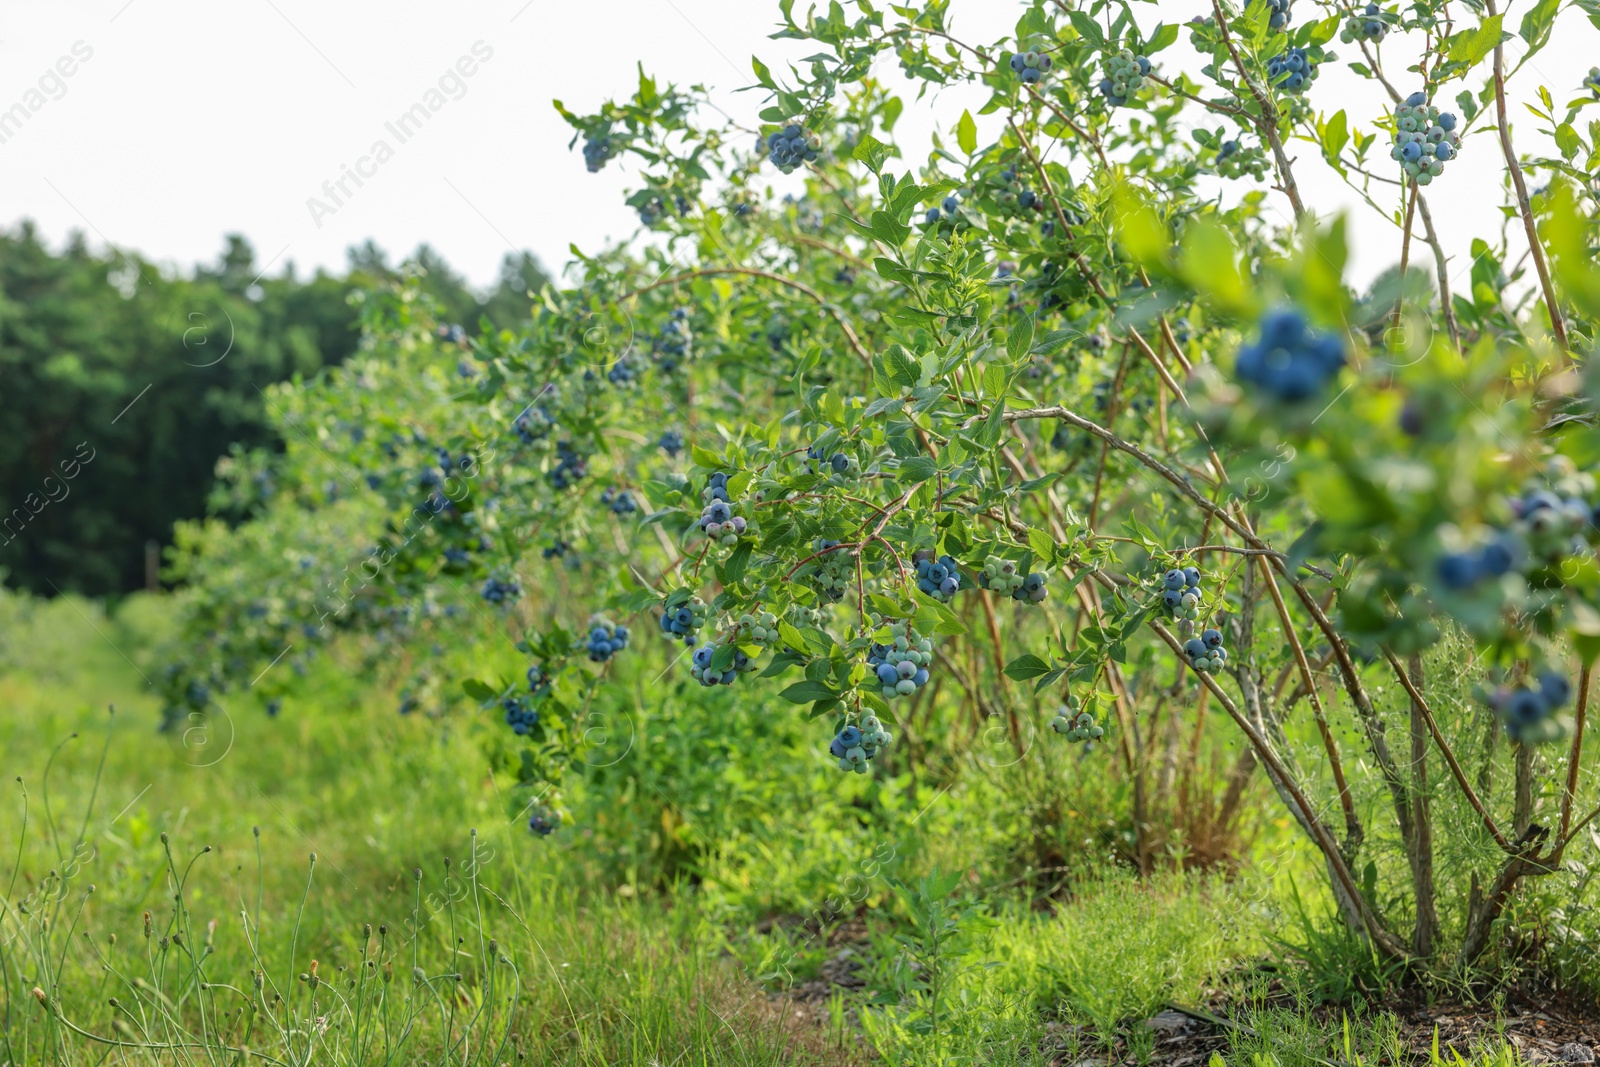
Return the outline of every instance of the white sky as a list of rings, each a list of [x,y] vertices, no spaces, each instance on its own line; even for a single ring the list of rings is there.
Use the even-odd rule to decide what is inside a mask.
[[[817,50],[765,39],[778,18],[775,0],[476,0],[472,2],[260,0],[6,0],[0,8],[0,112],[18,102],[80,40],[94,53],[0,150],[0,224],[32,217],[58,246],[71,230],[178,266],[216,259],[226,232],[241,231],[255,244],[259,264],[343,267],[346,247],[371,237],[397,258],[426,240],[475,283],[490,283],[506,250],[529,247],[551,267],[567,261],[569,243],[588,250],[632,232],[637,218],[620,201],[633,176],[614,163],[592,176],[566,144],[572,133],[549,104],[557,96],[578,112],[633,91],[636,59],[662,80],[713,85],[719,105],[754,126],[760,93],[732,93],[752,80],[748,58],[755,52],[771,63]],[[466,95],[447,104],[334,214],[314,222],[305,202],[383,138],[397,144],[384,130],[480,40],[494,52],[465,83]],[[1475,137],[1428,194],[1459,273],[1465,274],[1467,240],[1497,223],[1499,148],[1491,134]],[[1551,44],[1518,79],[1517,93],[1528,98],[1542,82],[1562,106],[1600,53],[1600,34],[1580,14],[1566,13]],[[923,159],[934,122],[948,130],[978,95],[957,91],[919,103],[911,99],[896,138],[911,160]],[[1369,130],[1385,100],[1339,66],[1318,79],[1310,99],[1330,111],[1345,106],[1356,126]],[[956,34],[977,43],[1007,34],[1021,6],[998,0],[954,0]],[[1353,276],[1366,278],[1399,257],[1393,231],[1362,206],[1355,226]],[[1323,213],[1354,202],[1309,145],[1301,145],[1297,172],[1309,204]],[[1196,0],[1140,6],[1178,22],[1203,8]],[[1534,118],[1516,105],[1519,148],[1535,147]],[[1157,66],[1168,71],[1192,56],[1182,44],[1161,54]],[[1514,29],[1528,3],[1514,3],[1506,24]],[[979,117],[980,142],[999,120]],[[1386,146],[1374,148],[1387,174]]]

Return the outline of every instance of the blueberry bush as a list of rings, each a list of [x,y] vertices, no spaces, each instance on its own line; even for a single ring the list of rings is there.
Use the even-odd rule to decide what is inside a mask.
[[[1597,792],[1580,774],[1592,660],[1600,650],[1600,440],[1590,359],[1600,315],[1595,126],[1579,127],[1594,76],[1564,105],[1543,90],[1533,123],[1507,105],[1507,36],[1532,54],[1549,41],[1560,5],[1536,3],[1516,26],[1484,5],[1221,2],[1181,25],[1111,0],[1025,1],[1006,40],[963,40],[940,2],[797,9],[780,0],[777,36],[811,52],[781,73],[755,59],[748,113],[726,116],[705,94],[641,75],[632,95],[583,111],[558,102],[587,168],[629,167],[640,238],[585,254],[534,299],[532,326],[442,346],[428,299],[406,281],[367,294],[362,352],[314,381],[275,388],[287,454],[241,458],[230,479],[272,471],[272,497],[251,523],[186,527],[171,569],[189,588],[189,642],[164,679],[174,720],[283,657],[296,664],[336,629],[360,629],[412,651],[447,627],[484,626],[516,647],[527,675],[434,678],[415,656],[417,706],[433,715],[477,708],[496,731],[494,766],[539,837],[565,831],[560,785],[609,741],[587,721],[621,675],[694,709],[702,687],[728,690],[745,716],[801,715],[812,722],[817,759],[861,777],[943,773],[991,727],[1014,764],[1040,746],[1081,744],[1073,772],[1126,782],[1130,839],[1118,854],[1143,873],[1193,857],[1197,797],[1230,820],[1253,779],[1316,852],[1340,920],[1389,962],[1471,966],[1526,883],[1559,870]],[[1485,205],[1465,287],[1447,258],[1439,228],[1426,197],[1461,152],[1505,172],[1505,201]],[[1347,278],[1348,220],[1309,208],[1295,172],[1317,166],[1392,226],[1394,268],[1366,288]],[[919,93],[959,87],[985,102],[945,119],[921,161],[896,142],[905,100],[884,76],[893,65]],[[1334,65],[1381,88],[1391,106],[1358,114],[1319,93]]]

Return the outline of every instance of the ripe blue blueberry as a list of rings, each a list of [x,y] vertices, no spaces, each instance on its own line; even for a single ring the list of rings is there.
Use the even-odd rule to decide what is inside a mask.
[[[597,618],[593,622],[587,638],[586,646],[591,661],[604,662],[628,646],[629,630],[625,625],[613,624],[602,618]]]
[[[585,142],[583,153],[587,169],[591,173],[598,172],[611,157],[614,153],[609,137],[605,134],[588,137]]]
[[[1261,319],[1259,340],[1240,349],[1235,364],[1236,376],[1278,400],[1290,403],[1306,400],[1321,390],[1345,364],[1345,344],[1340,336],[1312,331],[1300,310],[1290,308],[1270,312]]]
[[[766,141],[769,159],[782,173],[790,173],[805,162],[815,162],[820,156],[821,141],[818,136],[798,125],[791,124],[769,135]]]

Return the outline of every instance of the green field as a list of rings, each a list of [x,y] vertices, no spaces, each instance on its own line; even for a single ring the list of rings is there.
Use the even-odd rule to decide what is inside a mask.
[[[510,819],[481,758],[482,723],[397,715],[393,672],[348,640],[294,681],[275,719],[249,691],[225,700],[227,712],[164,734],[145,677],[171,627],[172,601],[136,595],[109,617],[93,602],[6,597],[0,680],[9,799],[0,822],[9,867],[4,949],[6,1056],[19,1063],[173,1062],[378,1063],[665,1063],[1048,1062],[1098,1056],[1153,1057],[1158,1034],[1141,1023],[1168,1007],[1232,1002],[1242,1026],[1221,1055],[1241,1064],[1269,1051],[1279,1063],[1382,1062],[1401,1037],[1380,1006],[1346,1005],[1357,1025],[1348,1034],[1335,1015],[1308,1015],[1340,968],[1362,969],[1359,947],[1333,959],[1286,949],[1301,937],[1292,852],[1271,825],[1259,828],[1260,863],[1229,878],[1171,873],[1143,880],[1087,858],[1053,897],[1026,889],[1063,878],[1001,878],[1017,868],[977,824],[1026,807],[1027,764],[981,773],[878,826],[861,825],[783,737],[770,738],[766,760],[791,759],[779,789],[729,761],[714,784],[638,774],[575,801],[614,824],[541,841]],[[1459,1051],[1481,1046],[1485,1063],[1520,1062],[1487,1031]],[[646,728],[669,766],[677,728],[669,720]]]
[[[1214,0],[1174,22],[1171,0],[1016,0],[1016,25],[988,42],[967,37],[946,2],[776,2],[772,56],[751,60],[746,97],[634,73],[553,102],[572,139],[551,165],[620,170],[630,236],[546,271],[513,254],[493,291],[475,294],[426,248],[393,269],[369,242],[344,277],[250,285],[250,249],[234,241],[221,272],[142,289],[105,258],[0,240],[0,367],[26,367],[50,400],[0,448],[0,578],[0,1064],[369,1065],[885,1063],[894,1067],[1331,1067],[1592,1062],[1600,1034],[1600,752],[1587,721],[1600,642],[1600,67],[1570,69],[1571,44],[1600,29],[1598,2]],[[264,321],[235,363],[182,368],[131,335],[206,293]],[[91,469],[52,442],[116,423],[149,364],[167,378]]]

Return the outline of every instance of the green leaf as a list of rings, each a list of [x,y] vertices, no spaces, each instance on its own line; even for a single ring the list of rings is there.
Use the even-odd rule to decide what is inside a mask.
[[[895,385],[907,388],[915,387],[920,378],[920,366],[901,345],[891,345],[881,356],[883,375]]]
[[[969,110],[964,110],[956,128],[957,144],[965,154],[970,155],[974,153],[977,143],[977,134],[975,122]]]
[[[1562,155],[1566,160],[1571,161],[1581,148],[1581,141],[1573,126],[1568,123],[1561,123],[1555,129],[1554,134],[1556,143]]]
[[[781,691],[779,696],[792,703],[801,704],[836,700],[840,697],[837,692],[822,683],[808,680],[796,683]]]
[[[898,476],[898,480],[908,485],[923,482],[933,478],[938,472],[937,464],[931,457],[918,456],[903,460],[900,465]]]
[[[1030,527],[1027,534],[1028,543],[1035,556],[1047,565],[1053,561],[1056,553],[1056,545],[1053,539],[1044,531]]]
[[[979,442],[987,449],[992,449],[998,446],[1004,429],[1004,415],[1005,405],[1002,398],[994,403],[977,436]]]
[[[879,141],[870,134],[863,132],[852,153],[853,158],[867,166],[872,173],[878,174],[884,162],[893,155],[893,149]]]
[[[1177,42],[1179,34],[1178,24],[1162,24],[1158,25],[1145,47],[1144,54],[1149,57]]]
[[[1013,660],[1004,667],[1004,674],[1015,681],[1023,682],[1039,677],[1049,672],[1051,668],[1047,662],[1032,654],[1025,654]]]
[[[1147,267],[1165,269],[1167,252],[1172,242],[1166,227],[1155,212],[1131,185],[1119,182],[1114,197],[1116,236],[1129,256]]]
[[[1004,394],[1006,383],[1006,373],[1004,368],[997,363],[990,363],[984,369],[982,376],[982,386],[985,396],[996,397]]]
[[[1097,49],[1103,50],[1106,45],[1106,38],[1099,26],[1090,15],[1082,11],[1069,11],[1069,18],[1080,36],[1094,44]]]
[[[725,584],[735,584],[741,581],[745,575],[752,552],[752,545],[746,541],[738,544],[730,555],[722,568]]]
[[[1006,351],[1012,361],[1020,360],[1027,354],[1033,342],[1034,332],[1034,324],[1031,314],[1021,314],[1008,331],[1006,342]]]
[[[1503,15],[1497,14],[1487,18],[1476,30],[1464,31],[1452,37],[1448,57],[1451,62],[1457,62],[1472,66],[1482,60],[1501,41]]]
[[[477,679],[466,679],[461,682],[461,689],[470,697],[481,702],[493,701],[499,697],[499,691]]]
[[[770,89],[775,89],[776,85],[771,76],[769,68],[758,58],[752,56],[752,67],[760,85]]]
[[[870,227],[873,235],[893,247],[897,247],[905,242],[911,232],[910,227],[900,222],[887,212],[875,209],[870,218]]]
[[[1519,35],[1535,51],[1542,47],[1547,41],[1560,5],[1560,0],[1539,0],[1524,16],[1519,28]]]
[[[801,632],[786,620],[779,620],[778,631],[780,640],[789,648],[798,652],[807,649],[808,643]]]
[[[1345,111],[1341,109],[1331,117],[1323,127],[1321,133],[1321,142],[1325,157],[1332,163],[1336,162],[1349,139],[1348,120]]]
[[[1230,310],[1246,310],[1251,298],[1237,264],[1237,253],[1231,236],[1221,224],[1209,219],[1200,219],[1188,225],[1183,236],[1180,254],[1180,268],[1183,279],[1196,289]]]

